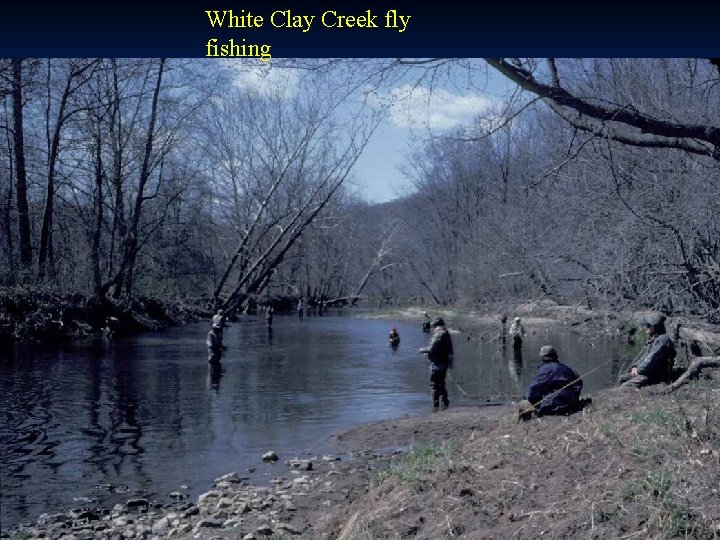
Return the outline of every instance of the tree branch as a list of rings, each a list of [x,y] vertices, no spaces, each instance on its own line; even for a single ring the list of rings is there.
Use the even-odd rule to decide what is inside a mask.
[[[486,58],[487,63],[508,78],[526,90],[546,99],[552,108],[575,127],[614,139],[629,145],[652,147],[675,148],[698,154],[709,155],[720,161],[720,128],[704,125],[692,125],[657,119],[642,113],[632,106],[608,107],[590,102],[575,96],[559,85],[559,77],[551,61],[551,69],[556,86],[541,83],[531,72],[520,65],[514,65],[501,58]],[[601,131],[597,124],[589,123],[589,119],[604,122],[616,122],[625,126],[639,130],[639,133],[623,133],[603,125]],[[577,112],[577,117],[572,117],[564,108],[568,108]],[[700,140],[709,143],[712,148],[701,145]]]

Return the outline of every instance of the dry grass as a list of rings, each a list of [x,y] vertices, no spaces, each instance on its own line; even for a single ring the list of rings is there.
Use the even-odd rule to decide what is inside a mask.
[[[492,430],[451,445],[422,447],[379,475],[377,484],[350,506],[331,517],[324,537],[382,539],[411,537],[422,538],[614,538],[717,538],[720,526],[720,390],[713,378],[692,382],[670,396],[647,390],[612,391],[596,397],[594,405],[568,418],[544,418],[518,424],[511,417]]]

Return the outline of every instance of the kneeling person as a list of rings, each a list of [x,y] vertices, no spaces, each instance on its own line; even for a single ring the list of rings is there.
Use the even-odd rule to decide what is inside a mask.
[[[559,361],[557,352],[551,345],[541,347],[540,353],[542,364],[528,390],[527,400],[520,401],[520,412],[523,416],[534,412],[540,415],[547,415],[552,414],[559,415],[572,413],[580,409],[580,395],[583,385],[581,378],[573,369]]]

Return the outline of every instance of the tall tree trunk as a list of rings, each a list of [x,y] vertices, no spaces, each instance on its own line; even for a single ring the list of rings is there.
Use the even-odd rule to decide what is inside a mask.
[[[41,281],[46,276],[46,269],[52,272],[52,268],[47,268],[47,257],[49,252],[52,252],[52,236],[55,186],[54,184],[61,132],[64,121],[64,113],[69,93],[69,88],[71,79],[68,79],[68,84],[61,100],[60,107],[54,131],[50,145],[45,206],[44,210],[38,258],[38,277]]]
[[[24,146],[24,137],[22,91],[22,59],[15,58],[11,60],[13,78],[12,85],[14,145],[16,176],[16,185],[18,216],[19,244],[21,266],[26,269],[32,265],[32,254],[27,189],[27,179]]]
[[[124,150],[122,117],[120,113],[120,89],[119,85],[116,60],[112,59],[113,71],[113,102],[111,128],[113,135],[113,184],[115,188],[114,198],[115,202],[110,243],[110,253],[108,259],[108,280],[114,270],[115,246],[115,238],[124,239],[128,233],[125,218],[125,209],[123,193],[123,154]],[[120,298],[124,275],[117,280],[113,294],[114,299]]]
[[[145,188],[149,179],[151,159],[153,149],[157,119],[157,110],[165,62],[163,57],[159,65],[157,78],[153,94],[150,119],[145,144],[143,159],[140,172],[138,191],[135,202],[132,222],[128,237],[125,242],[126,248],[125,257],[127,262],[124,280],[125,292],[129,297],[132,293],[134,268],[139,245],[138,236],[143,204],[145,200]]]
[[[5,203],[2,208],[2,226],[3,248],[8,264],[9,273],[6,277],[8,283],[13,284],[15,280],[15,271],[14,248],[12,236],[12,211],[13,191],[14,169],[12,160],[9,160],[9,171],[7,188],[3,199]],[[7,155],[12,156],[12,142],[9,130],[5,130],[6,138]],[[7,106],[4,110],[7,125],[9,125]]]
[[[117,235],[121,240],[127,237],[127,227],[125,219],[122,172],[122,160],[120,150],[116,148],[114,158],[115,207],[113,220],[112,235],[111,243],[114,247],[114,236]],[[124,280],[124,275],[117,280],[113,293],[113,298],[117,299],[120,297]],[[109,269],[111,273],[113,270],[113,253],[111,250]]]
[[[100,243],[103,220],[103,198],[102,194],[103,174],[103,170],[101,144],[101,137],[98,129],[96,148],[96,173],[95,177],[96,191],[96,217],[91,246],[92,269],[93,273],[94,289],[94,293],[98,301],[102,300],[104,293],[102,287],[102,280],[100,264]]]
[[[83,74],[95,65],[94,61],[76,65],[72,61],[68,66],[68,72],[66,82],[59,104],[52,137],[50,133],[51,87],[52,82],[50,61],[48,61],[48,68],[47,85],[48,91],[46,111],[46,134],[48,149],[48,167],[45,205],[41,230],[40,244],[38,256],[38,277],[41,281],[49,270],[51,274],[54,268],[53,233],[53,225],[55,182],[56,171],[60,148],[60,143],[63,127],[72,115],[77,112],[77,108],[66,113],[68,102],[72,94],[90,78],[82,79]]]
[[[8,264],[9,276],[7,276],[10,282],[14,281],[14,276],[15,272],[14,265],[14,258],[12,238],[12,224],[11,219],[12,195],[13,193],[11,180],[4,195],[5,205],[4,203],[2,210],[2,235],[4,239],[3,244],[3,248]]]

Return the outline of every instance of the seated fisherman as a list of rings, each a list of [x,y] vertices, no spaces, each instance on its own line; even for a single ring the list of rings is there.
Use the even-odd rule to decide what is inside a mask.
[[[637,361],[631,368],[630,372],[621,376],[619,381],[622,386],[629,386],[638,387],[671,381],[676,352],[673,342],[667,334],[665,326],[665,316],[659,313],[654,313],[647,318],[644,324],[648,339]]]
[[[528,416],[534,413],[538,415],[563,414],[569,414],[576,411],[580,408],[580,395],[583,385],[581,378],[573,369],[559,361],[557,352],[551,345],[541,347],[540,354],[542,364],[528,390],[527,399],[519,403],[521,416]]]

